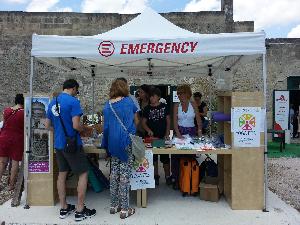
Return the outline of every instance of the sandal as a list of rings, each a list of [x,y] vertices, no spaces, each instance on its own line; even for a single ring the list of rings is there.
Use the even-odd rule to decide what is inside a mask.
[[[121,211],[121,207],[120,206],[116,206],[114,207],[110,207],[110,214],[114,214]]]
[[[128,210],[121,210],[120,217],[122,219],[128,218],[129,217],[134,214],[135,214],[135,209],[133,208],[128,208]]]

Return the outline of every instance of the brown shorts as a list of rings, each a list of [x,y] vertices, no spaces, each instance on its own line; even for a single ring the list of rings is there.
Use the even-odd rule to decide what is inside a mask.
[[[59,170],[59,172],[66,172],[71,171],[76,174],[80,174],[88,171],[89,169],[89,163],[86,155],[82,147],[77,152],[73,153],[66,153],[65,151],[58,149],[56,149],[56,158]]]

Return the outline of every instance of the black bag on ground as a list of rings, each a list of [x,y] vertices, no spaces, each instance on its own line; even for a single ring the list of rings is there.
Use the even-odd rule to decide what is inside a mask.
[[[217,177],[218,175],[218,167],[216,163],[208,156],[207,157],[201,164],[200,167],[200,180],[201,180],[206,176],[213,177]]]

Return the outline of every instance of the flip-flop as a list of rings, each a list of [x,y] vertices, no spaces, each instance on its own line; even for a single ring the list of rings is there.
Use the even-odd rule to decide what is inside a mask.
[[[128,210],[127,211],[123,210],[121,210],[120,217],[122,219],[128,218],[129,217],[134,214],[135,214],[135,209],[133,208],[128,208]]]

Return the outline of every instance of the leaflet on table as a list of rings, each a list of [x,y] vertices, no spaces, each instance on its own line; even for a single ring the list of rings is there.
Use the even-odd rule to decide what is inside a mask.
[[[182,150],[215,150],[215,148],[212,143],[197,142],[197,144],[189,135],[185,135],[182,137],[184,137],[183,139],[175,138],[173,139],[173,143],[177,149]]]

